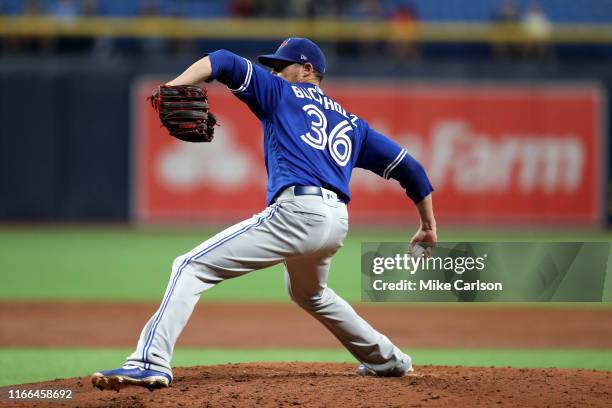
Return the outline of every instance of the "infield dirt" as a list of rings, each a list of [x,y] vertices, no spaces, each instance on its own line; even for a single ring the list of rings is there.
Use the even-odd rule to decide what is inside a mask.
[[[311,407],[471,407],[475,406],[550,407],[607,407],[612,397],[612,376],[611,372],[585,370],[493,368],[448,367],[440,366],[417,366],[415,374],[401,378],[376,378],[355,376],[354,365],[321,363],[287,363],[279,364],[251,363],[243,364],[185,368],[176,369],[174,386],[152,392],[136,387],[125,388],[118,392],[93,389],[88,377],[61,380],[35,384],[38,389],[73,389],[75,397],[71,402],[61,401],[33,403],[19,403],[14,406],[49,407],[111,407],[115,408],[142,407]],[[32,385],[19,388],[31,389]]]
[[[612,349],[612,308],[593,309],[490,307],[473,308],[446,306],[376,306],[361,304],[356,307],[357,311],[378,330],[388,336],[394,343],[407,348],[414,347],[480,348],[554,348]],[[134,347],[143,326],[155,312],[158,305],[121,303],[29,302],[0,302],[0,347]],[[289,303],[259,304],[199,303],[178,342],[176,347],[263,348],[337,348],[342,346],[322,325],[295,305]]]

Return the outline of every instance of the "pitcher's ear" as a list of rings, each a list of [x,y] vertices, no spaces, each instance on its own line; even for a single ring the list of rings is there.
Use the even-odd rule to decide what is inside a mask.
[[[303,66],[307,71],[308,72],[314,72],[314,66],[310,63],[307,63],[303,64]]]

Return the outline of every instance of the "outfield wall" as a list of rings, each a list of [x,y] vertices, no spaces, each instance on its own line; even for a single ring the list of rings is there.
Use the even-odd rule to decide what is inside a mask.
[[[25,59],[0,63],[0,83],[5,91],[0,96],[0,160],[3,172],[0,181],[0,219],[7,221],[78,221],[89,220],[149,222],[235,220],[262,207],[265,178],[257,121],[249,115],[231,95],[218,87],[213,90],[222,124],[214,144],[187,149],[164,136],[143,97],[151,85],[173,75],[189,63],[180,61],[173,65],[155,64],[157,74],[134,61],[129,64],[36,59],[42,70]],[[436,188],[438,213],[441,221],[468,224],[529,224],[597,226],[607,219],[609,108],[606,101],[612,79],[606,67],[567,66],[551,69],[520,63],[513,69],[507,65],[423,63],[395,72],[382,73],[380,67],[369,67],[378,76],[358,79],[357,72],[369,72],[362,67],[338,68],[339,76],[326,79],[324,89],[347,108],[393,136],[426,165]],[[378,183],[364,174],[357,174],[352,189],[355,199],[351,206],[352,222],[391,222],[410,218],[406,199],[396,182]],[[152,81],[142,84],[143,74],[154,75]],[[166,152],[164,165],[156,155]],[[233,171],[226,171],[228,160]]]
[[[602,173],[605,99],[599,84],[497,81],[493,83],[480,81],[459,84],[419,81],[378,83],[370,81],[331,81],[324,86],[326,95],[334,96],[336,103],[328,107],[346,115],[348,121],[356,115],[368,121],[372,127],[392,137],[425,166],[436,192],[436,212],[441,223],[499,224],[526,223],[552,225],[556,224],[594,226],[601,222]],[[134,217],[140,222],[208,222],[221,219],[235,221],[261,210],[266,190],[266,175],[262,160],[262,134],[258,121],[241,102],[221,86],[211,86],[208,91],[219,122],[214,143],[207,145],[186,144],[168,137],[154,110],[141,102],[160,79],[152,79],[136,84],[133,110],[134,114]],[[351,185],[352,200],[350,205],[352,222],[378,224],[405,223],[412,219],[406,194],[395,181],[384,182],[376,174],[356,169]],[[306,95],[301,93],[297,95],[324,109],[324,98],[318,94]]]

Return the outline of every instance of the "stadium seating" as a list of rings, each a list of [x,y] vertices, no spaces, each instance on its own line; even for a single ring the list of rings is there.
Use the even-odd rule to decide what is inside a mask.
[[[490,21],[497,11],[502,0],[380,0],[381,10],[387,13],[401,6],[408,6],[416,12],[420,20],[443,22],[483,22]],[[551,21],[559,23],[602,24],[612,23],[612,1],[592,0],[540,0],[539,3]],[[152,0],[150,4],[154,4],[161,15],[180,16],[191,18],[221,18],[230,16],[230,1],[216,0]],[[107,0],[97,0],[97,14],[105,16],[116,16],[131,17],[139,15],[143,1]],[[23,13],[27,2],[23,0],[3,0],[0,4],[0,13],[12,15]],[[344,18],[354,18],[359,14],[354,11],[359,7],[360,0],[344,1]],[[38,0],[42,10],[48,13],[60,0]],[[521,13],[529,7],[533,0],[514,0]],[[74,1],[78,8],[80,1]],[[329,1],[331,8],[334,1]]]

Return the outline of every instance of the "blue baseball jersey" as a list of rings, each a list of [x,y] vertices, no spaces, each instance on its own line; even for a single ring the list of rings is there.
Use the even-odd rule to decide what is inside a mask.
[[[366,121],[347,111],[340,104],[324,93],[320,87],[307,83],[291,83],[254,64],[250,61],[225,50],[220,50],[209,54],[213,71],[209,81],[216,80],[226,85],[260,120],[263,128],[265,161],[268,177],[267,200],[269,205],[287,186],[320,186],[334,191],[347,203],[350,199],[349,183],[354,166],[367,169],[387,179],[393,178],[398,180],[410,198],[417,203],[434,191],[422,166],[395,142],[371,128]]]

